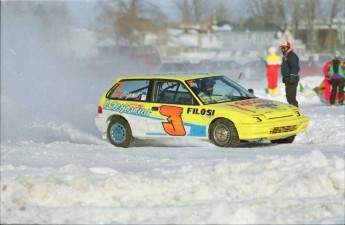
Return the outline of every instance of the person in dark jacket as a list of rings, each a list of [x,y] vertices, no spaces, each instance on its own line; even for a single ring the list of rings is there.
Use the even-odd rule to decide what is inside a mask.
[[[332,86],[331,94],[330,95],[330,104],[333,105],[335,104],[336,94],[338,91],[338,101],[340,105],[343,105],[343,100],[345,81],[345,75],[344,70],[345,68],[342,62],[342,61],[341,57],[337,56],[332,60],[327,76],[328,74],[328,81]]]
[[[300,70],[299,63],[299,58],[294,52],[289,42],[285,42],[280,45],[280,48],[283,55],[282,59],[281,72],[283,79],[283,83],[285,83],[286,98],[288,103],[297,107],[298,107],[298,101],[296,100],[297,90],[299,79],[299,74],[298,74]]]

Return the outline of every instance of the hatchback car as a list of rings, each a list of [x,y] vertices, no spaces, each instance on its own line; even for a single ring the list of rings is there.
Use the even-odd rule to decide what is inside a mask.
[[[101,133],[104,139],[108,138],[113,145],[121,147],[128,147],[134,138],[140,139],[155,138],[189,138],[208,139],[218,146],[225,147],[237,147],[241,141],[256,141],[260,139],[266,139],[274,143],[289,143],[293,142],[296,134],[305,131],[310,118],[304,116],[299,109],[294,106],[271,100],[267,100],[256,97],[251,90],[247,90],[232,80],[222,75],[214,74],[175,74],[126,76],[119,78],[101,97],[98,108],[98,115],[95,119],[95,124]]]

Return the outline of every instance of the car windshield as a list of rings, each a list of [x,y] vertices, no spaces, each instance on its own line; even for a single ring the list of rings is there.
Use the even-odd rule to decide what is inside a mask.
[[[204,104],[209,104],[235,101],[247,99],[256,98],[253,94],[235,82],[228,78],[224,76],[215,76],[217,77],[212,77],[189,80],[185,81],[193,91],[199,98]]]

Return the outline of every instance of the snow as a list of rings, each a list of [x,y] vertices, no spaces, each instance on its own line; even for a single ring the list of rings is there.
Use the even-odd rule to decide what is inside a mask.
[[[56,85],[57,79],[52,82],[47,81],[44,88],[34,83],[37,88],[30,91],[23,102],[15,101],[15,95],[12,90],[14,79],[5,73],[2,77],[1,126],[1,223],[72,224],[148,224],[159,223],[188,224],[279,224],[319,224],[344,223],[344,154],[345,138],[344,125],[345,115],[343,106],[326,106],[316,94],[299,93],[298,98],[302,112],[311,119],[307,132],[299,134],[293,144],[279,145],[267,143],[255,143],[230,149],[217,147],[207,141],[168,141],[158,140],[137,142],[129,149],[116,148],[101,138],[93,123],[93,117],[96,116],[99,94],[116,78],[89,77],[84,79],[75,75],[69,74],[70,79],[61,82],[62,87]],[[239,81],[247,88],[254,87],[257,96],[286,102],[283,84],[279,83],[278,94],[275,98],[268,96],[264,90],[266,83],[265,79],[254,81],[248,80]],[[303,85],[309,84],[311,88],[318,85],[323,77],[308,77],[300,79]],[[19,90],[33,81],[28,77],[22,77],[22,82],[16,85]],[[52,89],[62,94],[52,96],[47,99],[40,94]]]
[[[40,40],[30,36],[34,42],[23,42],[16,33],[21,27],[11,25],[2,18],[1,71],[1,215],[0,224],[344,224],[344,180],[345,106],[327,106],[311,89],[320,84],[322,77],[314,76],[300,78],[305,91],[297,93],[301,111],[311,119],[307,132],[298,134],[293,144],[278,145],[265,142],[243,144],[236,148],[220,148],[207,141],[183,140],[148,140],[135,142],[131,148],[126,149],[114,147],[99,134],[93,123],[93,119],[96,115],[100,96],[124,71],[94,69],[88,61],[78,62],[70,58],[58,57],[57,49],[41,45]],[[278,95],[273,97],[267,95],[265,73],[260,80],[253,80],[249,74],[238,82],[247,88],[254,88],[256,96],[286,102],[283,84],[279,82]]]

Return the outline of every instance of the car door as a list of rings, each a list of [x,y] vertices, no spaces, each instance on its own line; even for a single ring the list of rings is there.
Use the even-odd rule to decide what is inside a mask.
[[[154,82],[151,107],[151,112],[150,117],[147,122],[149,131],[147,136],[164,136],[181,137],[185,136],[196,137],[206,137],[206,128],[203,124],[203,119],[202,115],[196,113],[199,107],[199,104],[194,97],[182,82],[171,80],[155,80]]]

